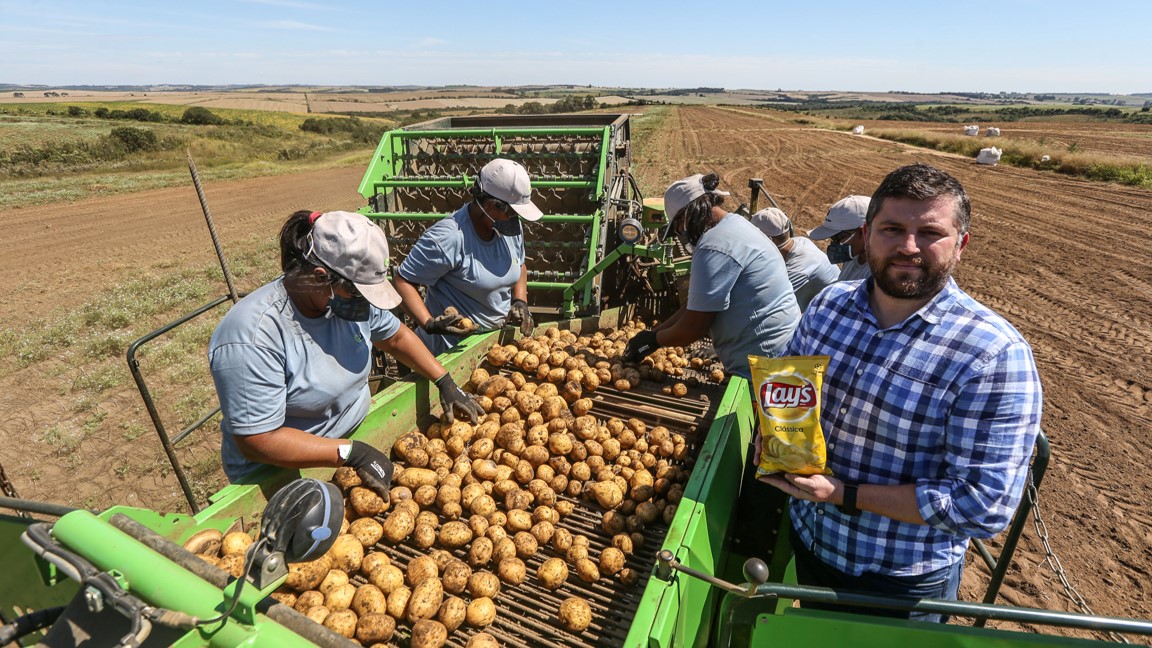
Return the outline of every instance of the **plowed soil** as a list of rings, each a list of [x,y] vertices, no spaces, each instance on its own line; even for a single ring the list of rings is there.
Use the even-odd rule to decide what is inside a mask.
[[[851,193],[870,195],[885,174],[904,163],[927,162],[947,170],[963,182],[973,202],[972,240],[956,273],[959,286],[1012,321],[1034,347],[1045,390],[1044,429],[1052,444],[1052,460],[1038,499],[1045,533],[1029,524],[1001,594],[1002,602],[1053,609],[1076,610],[1046,560],[1046,543],[1062,564],[1068,578],[1096,613],[1152,619],[1152,473],[1144,466],[1152,451],[1148,420],[1152,409],[1152,274],[1146,257],[1152,224],[1152,193],[1023,169],[977,166],[972,160],[846,133],[818,130],[768,115],[703,106],[673,109],[663,127],[636,153],[637,173],[644,187],[659,188],[690,173],[713,171],[721,175],[732,208],[749,199],[748,178],[757,177],[802,230],[817,226],[830,204]],[[169,189],[9,212],[0,251],[7,262],[0,312],[6,322],[33,321],[140,268],[204,265],[214,258],[192,190]],[[125,482],[109,472],[128,453],[160,453],[154,438],[140,439],[133,450],[114,432],[81,445],[82,460],[66,471],[47,465],[35,442],[54,409],[67,409],[54,371],[42,368],[2,381],[0,407],[11,414],[0,438],[0,461],[23,496],[73,503],[92,498],[104,505],[115,502],[181,509],[182,498],[171,476]],[[222,239],[274,231],[291,210],[353,208],[362,204],[355,192],[362,167],[213,184],[208,186]],[[961,592],[969,601],[982,597],[988,571],[973,552]],[[107,406],[110,419],[141,416],[138,396],[129,389]]]

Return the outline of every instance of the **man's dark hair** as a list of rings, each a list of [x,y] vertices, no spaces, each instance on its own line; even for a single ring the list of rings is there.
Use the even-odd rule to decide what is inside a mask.
[[[686,224],[685,231],[688,241],[694,245],[698,243],[706,230],[711,217],[713,207],[721,205],[724,201],[724,196],[713,192],[718,187],[720,179],[717,174],[707,174],[700,181],[707,192],[690,202],[682,211],[684,220]]]
[[[950,196],[955,198],[954,217],[960,235],[967,233],[970,223],[970,202],[965,190],[957,179],[945,172],[927,164],[918,163],[898,168],[887,175],[872,196],[865,220],[870,226],[876,213],[880,211],[886,198],[904,198],[916,200],[929,200],[937,197]]]

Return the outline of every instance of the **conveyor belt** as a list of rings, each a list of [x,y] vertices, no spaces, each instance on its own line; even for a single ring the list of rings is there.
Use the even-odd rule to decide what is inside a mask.
[[[631,588],[604,574],[594,585],[581,581],[571,564],[567,583],[554,592],[540,586],[535,573],[545,559],[561,555],[544,545],[526,561],[527,577],[521,585],[511,586],[503,583],[496,599],[497,617],[491,626],[481,629],[463,625],[449,635],[448,645],[463,647],[470,637],[482,631],[492,634],[503,646],[528,648],[542,646],[605,647],[623,645],[668,527],[661,521],[646,526],[643,545],[626,558],[626,566],[636,571],[641,579]],[[639,418],[649,426],[663,425],[671,431],[685,434],[689,441],[689,453],[682,464],[692,466],[699,447],[697,432],[703,433],[711,424],[722,389],[712,384],[690,390],[688,397],[679,398],[662,395],[657,385],[646,383],[638,388],[625,392],[603,387],[588,395],[595,403],[591,414],[603,420],[610,418]],[[556,526],[590,538],[589,556],[596,563],[601,550],[611,545],[611,538],[600,526],[602,510],[595,502],[561,495],[557,498],[575,503],[574,513],[563,518]],[[561,602],[571,596],[578,596],[588,602],[593,612],[592,625],[582,633],[571,633],[560,624],[558,610]],[[384,552],[404,571],[411,560],[427,553],[409,542],[398,546],[380,544],[375,549]],[[400,624],[391,646],[407,645],[409,625]],[[466,562],[466,547],[450,553]],[[495,563],[485,569],[495,573]]]

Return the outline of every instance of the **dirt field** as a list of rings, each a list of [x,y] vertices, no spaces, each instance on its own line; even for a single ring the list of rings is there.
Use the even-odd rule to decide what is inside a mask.
[[[636,156],[642,186],[661,187],[691,172],[720,172],[733,208],[748,198],[747,179],[757,176],[801,229],[817,226],[829,204],[851,193],[870,194],[887,171],[916,160],[932,163],[959,177],[971,195],[974,212],[971,241],[957,273],[961,287],[1008,318],[1033,345],[1045,387],[1044,430],[1052,442],[1053,460],[1039,497],[1049,542],[1074,584],[1096,613],[1152,619],[1152,514],[1149,509],[1152,476],[1142,463],[1152,452],[1148,421],[1152,412],[1152,276],[1145,251],[1152,226],[1152,193],[1012,168],[977,166],[970,160],[869,138],[813,129],[744,112],[704,107],[687,107],[671,112],[664,128]],[[140,268],[210,263],[214,257],[191,189],[172,189],[9,212],[0,252],[9,262],[0,310],[6,322],[33,321]],[[0,407],[10,415],[0,440],[0,461],[23,496],[75,503],[96,493],[100,502],[180,506],[182,500],[173,478],[126,483],[108,472],[126,454],[160,454],[152,434],[129,445],[113,433],[80,447],[85,458],[74,471],[53,470],[38,453],[36,439],[60,403],[59,368],[39,367],[2,381]],[[208,187],[223,239],[263,230],[272,235],[286,214],[298,207],[330,209],[360,205],[355,189],[362,167],[219,184]],[[1010,603],[1073,610],[1052,570],[1043,564],[1045,550],[1035,528],[1028,528],[1001,597]],[[108,403],[109,420],[136,416],[146,425],[136,393],[130,387]],[[966,599],[977,600],[987,571],[971,555],[964,583]],[[31,258],[51,258],[52,272],[26,261]]]

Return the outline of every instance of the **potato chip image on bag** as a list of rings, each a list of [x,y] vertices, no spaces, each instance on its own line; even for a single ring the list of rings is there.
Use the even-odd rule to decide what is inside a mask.
[[[820,404],[823,373],[831,357],[825,356],[791,356],[772,358],[750,355],[753,397],[759,415],[761,440],[757,468],[757,477],[783,472],[805,475],[818,474],[832,474],[826,465],[827,454],[824,436],[820,422]]]

